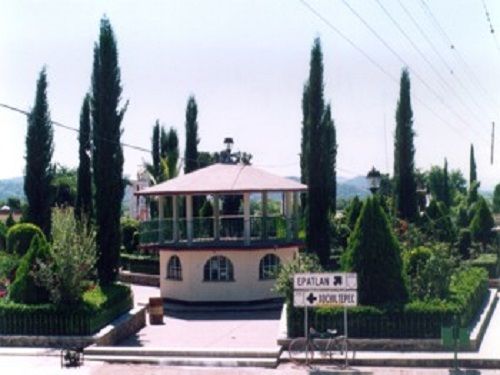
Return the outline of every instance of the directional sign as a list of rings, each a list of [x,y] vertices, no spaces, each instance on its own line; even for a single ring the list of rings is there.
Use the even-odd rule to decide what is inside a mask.
[[[351,290],[343,291],[333,290],[329,291],[319,290],[311,290],[307,291],[294,291],[294,307],[333,306],[357,306],[357,292]]]
[[[357,273],[299,273],[294,275],[294,290],[344,290],[348,289],[353,290],[357,289]]]

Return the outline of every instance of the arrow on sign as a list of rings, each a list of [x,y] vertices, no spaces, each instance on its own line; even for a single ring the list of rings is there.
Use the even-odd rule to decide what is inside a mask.
[[[317,296],[316,298],[312,292],[311,292],[306,299],[311,305],[315,303],[314,302],[317,300]]]

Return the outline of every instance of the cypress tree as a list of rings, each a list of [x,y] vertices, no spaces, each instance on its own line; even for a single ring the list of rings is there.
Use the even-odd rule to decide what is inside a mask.
[[[91,150],[91,135],[90,102],[90,96],[87,94],[84,99],[81,110],[80,117],[79,142],[79,164],[77,172],[77,194],[75,208],[75,217],[78,219],[85,218],[87,221],[91,219],[93,210],[92,205],[92,187],[91,164],[91,160],[90,156]]]
[[[500,184],[497,184],[494,189],[493,198],[493,212],[496,213],[500,213]]]
[[[322,148],[325,155],[322,159],[325,164],[321,167],[324,171],[327,190],[325,194],[328,198],[328,208],[331,212],[335,212],[336,208],[336,156],[337,152],[336,135],[336,131],[331,114],[331,107],[329,103],[326,107],[323,117],[322,129],[323,135],[321,139],[325,142]]]
[[[165,147],[164,154],[165,152],[166,163],[168,171],[168,179],[173,178],[177,176],[178,172],[177,167],[179,156],[179,144],[177,132],[175,128],[170,127],[168,132],[166,133],[164,147]]]
[[[185,123],[186,135],[186,143],[184,159],[184,173],[189,173],[197,169],[198,169],[198,153],[197,146],[199,142],[198,133],[197,112],[198,114],[197,105],[194,96],[190,96],[188,100],[186,111],[186,119]]]
[[[415,170],[414,159],[415,150],[413,140],[414,136],[413,125],[413,114],[411,106],[410,91],[410,82],[408,70],[404,69],[401,76],[400,85],[400,95],[397,106],[396,115],[395,149],[394,164],[395,197],[396,209],[400,218],[412,221],[416,218],[417,212],[417,200]]]
[[[478,242],[482,244],[483,248],[494,239],[495,234],[491,231],[494,226],[494,220],[492,216],[491,212],[485,199],[481,195],[478,200],[474,215],[470,225],[470,230],[472,234],[473,239]]]
[[[389,303],[404,303],[409,297],[403,277],[401,253],[400,247],[393,233],[388,219],[381,206],[377,197],[369,197],[364,204],[354,230],[349,238],[348,248],[342,256],[341,262],[344,269],[358,274],[358,284],[359,302],[363,305],[381,305]]]
[[[150,169],[155,183],[161,182],[161,166],[160,143],[160,127],[159,120],[156,120],[155,124],[153,127],[153,131],[151,140],[152,146],[151,148],[152,164]]]
[[[94,155],[93,160],[95,191],[95,205],[97,233],[96,238],[98,254],[97,267],[99,280],[103,284],[108,284],[114,281],[118,273],[118,267],[120,244],[120,224],[121,204],[124,193],[124,182],[122,176],[124,159],[120,141],[122,131],[121,124],[127,105],[119,109],[122,90],[116,40],[109,20],[105,17],[101,20],[99,42],[95,44],[92,80],[92,96],[91,100],[92,110],[92,115]]]
[[[45,67],[40,72],[37,84],[34,106],[28,117],[28,126],[26,138],[26,164],[24,184],[24,190],[27,200],[28,205],[27,212],[27,221],[39,226],[48,238],[50,236],[51,226],[51,183],[52,179],[51,164],[51,160],[53,153],[53,131],[47,98],[47,80]]]
[[[302,118],[302,127],[301,150],[300,158],[301,176],[301,183],[308,184],[308,172],[307,174],[308,162],[307,158],[309,151],[309,133],[307,124],[309,100],[308,93],[308,86],[306,83],[303,90],[302,105],[303,120]]]
[[[448,172],[448,165],[446,157],[445,159],[443,173],[443,203],[449,208],[451,205],[451,195],[449,179]]]
[[[330,156],[329,147],[325,147],[325,124],[332,120],[327,113],[325,116],[325,107],[323,95],[323,66],[320,40],[316,38],[311,52],[310,71],[307,86],[307,114],[306,123],[308,139],[307,150],[304,161],[307,161],[307,173],[308,189],[306,215],[307,224],[306,237],[307,250],[316,252],[322,265],[328,267],[330,260],[330,227],[328,218],[331,200],[331,187],[327,185],[332,180],[327,178],[328,172],[326,166],[326,161]]]
[[[474,147],[472,143],[470,146],[470,170],[469,183],[469,187],[470,189],[477,180],[477,174],[475,158],[474,153]]]

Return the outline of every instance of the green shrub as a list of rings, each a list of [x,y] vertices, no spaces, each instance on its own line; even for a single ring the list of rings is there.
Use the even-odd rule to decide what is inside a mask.
[[[7,231],[6,240],[6,245],[7,252],[11,253],[15,253],[22,256],[27,252],[30,247],[32,240],[36,234],[45,239],[45,237],[43,233],[39,227],[33,224],[29,223],[21,223],[13,226]]]
[[[437,299],[424,301],[420,300],[410,302],[403,306],[360,306],[348,309],[348,329],[350,337],[375,338],[440,338],[441,325],[450,325],[456,313],[460,316],[462,325],[469,326],[481,311],[488,294],[487,275],[485,270],[477,268],[461,269],[453,274],[450,285],[449,296],[446,300]],[[324,331],[328,328],[334,328],[343,333],[343,308],[319,308],[309,310],[310,314],[309,323],[318,330]],[[288,331],[290,337],[302,336],[304,331],[303,321],[304,323],[303,309],[292,308],[292,304],[288,304]]]
[[[500,264],[499,259],[497,254],[489,253],[481,254],[476,258],[465,263],[471,266],[485,269],[488,273],[488,276],[490,279],[498,277]]]
[[[16,254],[10,254],[0,250],[0,280],[7,279],[12,280],[15,276],[16,269],[18,268],[20,259]]]
[[[10,212],[6,220],[6,224],[5,222],[7,228],[10,228],[16,224],[16,222],[13,217],[12,212]]]
[[[405,253],[405,267],[408,280],[408,284],[411,294],[412,300],[425,300],[444,299],[448,294],[451,276],[455,266],[455,260],[446,247],[442,244],[436,244],[432,247],[419,247],[411,250]]]
[[[473,320],[477,313],[478,309],[482,307],[485,299],[488,293],[488,274],[486,270],[481,268],[471,267],[473,268],[463,269],[458,271],[452,275],[450,286],[450,296],[449,300],[459,306],[463,325],[464,324],[468,324]]]
[[[122,218],[121,223],[121,234],[122,244],[124,251],[129,252],[133,252],[137,251],[138,246],[139,242],[139,222],[129,217],[125,217],[127,218]]]
[[[469,259],[471,254],[472,240],[472,235],[470,229],[466,228],[462,228],[464,229],[460,229],[458,239],[457,248],[458,246],[458,251],[462,259]]]
[[[6,248],[6,236],[8,228],[7,227],[1,220],[0,222],[0,250],[5,250]]]
[[[158,275],[160,271],[159,266],[159,260],[158,256],[152,255],[147,255],[131,254],[121,253],[120,256],[120,263],[123,269],[131,272],[151,274]]]
[[[398,309],[386,309],[369,306],[359,306],[348,309],[348,331],[349,337],[364,338],[439,338],[441,326],[451,322],[452,312],[448,306],[426,309],[429,305],[420,302],[419,306],[411,306]],[[343,308],[321,308],[309,310],[309,324],[319,331],[324,331],[328,329],[337,329],[340,335],[344,333],[344,315]],[[289,308],[289,337],[304,336],[303,322],[304,323],[303,309]]]
[[[288,262],[282,265],[279,272],[274,289],[277,293],[283,297],[288,305],[292,305],[293,289],[293,276],[295,273],[316,272],[321,272],[321,266],[316,255],[310,254],[299,253],[297,257],[290,262]]]
[[[495,235],[492,229],[494,226],[494,221],[490,210],[486,201],[483,197],[480,197],[476,205],[474,216],[470,224],[470,229],[474,240],[481,243],[484,246],[492,241]]]
[[[343,270],[358,273],[358,285],[359,303],[366,305],[383,305],[389,303],[405,303],[408,298],[408,293],[404,279],[400,245],[393,233],[386,215],[382,209],[377,196],[366,200],[356,222],[354,230],[350,236],[348,247],[342,256],[341,261]]]
[[[18,268],[16,272],[16,277],[10,288],[9,294],[9,298],[15,302],[27,304],[34,304],[45,303],[49,301],[49,293],[47,289],[38,285],[35,281],[33,274],[37,267],[39,261],[47,261],[50,257],[50,248],[44,237],[36,235],[33,239],[30,247],[26,254],[22,257]]]
[[[37,269],[34,273],[34,277],[37,284],[43,286],[50,291],[50,301],[56,304],[76,304],[81,299],[85,280],[95,275],[96,251],[95,231],[84,221],[78,223],[71,209],[54,209],[52,215],[52,246],[50,259],[39,260]]]
[[[33,335],[91,335],[120,315],[129,310],[133,307],[132,293],[127,286],[115,284],[101,288],[96,287],[85,292],[81,304],[71,307],[63,305],[46,304],[30,305],[17,303],[0,299],[0,334]]]

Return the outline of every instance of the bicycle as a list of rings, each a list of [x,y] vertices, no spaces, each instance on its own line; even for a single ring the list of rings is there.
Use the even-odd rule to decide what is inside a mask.
[[[344,335],[337,335],[337,330],[328,329],[322,333],[317,331],[311,326],[308,337],[300,337],[293,339],[290,343],[288,348],[290,359],[294,364],[298,365],[304,362],[307,364],[314,359],[316,353],[322,358],[330,363],[336,358],[340,360],[344,360],[344,354],[347,349],[347,341]],[[338,356],[334,354],[338,352]]]

